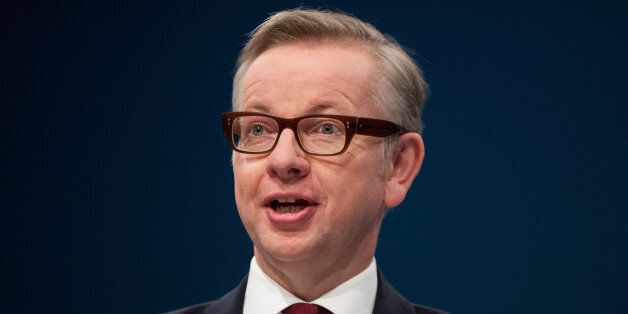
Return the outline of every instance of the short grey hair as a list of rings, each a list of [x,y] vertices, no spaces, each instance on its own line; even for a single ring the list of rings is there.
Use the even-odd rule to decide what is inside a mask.
[[[248,68],[255,59],[271,48],[287,44],[303,42],[326,43],[350,43],[364,46],[375,60],[375,73],[373,101],[385,119],[392,121],[402,126],[405,130],[421,134],[423,128],[422,113],[429,89],[421,70],[408,53],[391,37],[382,33],[370,24],[345,13],[299,8],[274,13],[249,34],[250,38],[240,53],[237,61],[233,84],[232,104],[234,111],[241,107],[241,82]],[[387,139],[383,152],[384,162],[393,156],[397,137],[393,137]]]

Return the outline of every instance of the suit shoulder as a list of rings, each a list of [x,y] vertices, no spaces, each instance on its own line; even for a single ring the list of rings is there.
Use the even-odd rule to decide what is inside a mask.
[[[381,272],[378,269],[378,288],[375,305],[373,313],[380,314],[395,313],[412,314],[410,313],[421,314],[448,314],[446,312],[430,307],[409,302],[405,297],[401,295],[398,291],[387,282]]]
[[[198,304],[187,307],[166,313],[167,314],[210,314],[219,313],[221,314],[242,313],[244,297],[248,275],[240,282],[238,287],[221,297],[220,299],[208,302]]]
[[[448,314],[450,313],[441,310],[429,307],[423,305],[415,304],[411,304],[416,314]]]
[[[215,307],[217,301],[218,303],[218,299],[213,301],[207,302],[194,305],[183,308],[169,312],[163,313],[166,314],[200,314],[217,313]]]

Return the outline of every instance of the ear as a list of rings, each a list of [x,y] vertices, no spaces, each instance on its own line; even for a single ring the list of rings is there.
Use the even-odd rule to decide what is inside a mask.
[[[416,133],[407,133],[400,136],[397,144],[397,148],[392,159],[392,168],[388,176],[384,192],[384,203],[388,209],[398,206],[404,199],[414,179],[418,173],[422,164],[424,156],[424,144],[421,136]]]

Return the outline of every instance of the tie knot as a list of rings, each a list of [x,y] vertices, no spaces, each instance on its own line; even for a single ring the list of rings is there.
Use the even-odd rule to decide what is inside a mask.
[[[321,306],[315,304],[301,303],[295,303],[282,311],[281,313],[286,314],[333,314],[332,312]]]

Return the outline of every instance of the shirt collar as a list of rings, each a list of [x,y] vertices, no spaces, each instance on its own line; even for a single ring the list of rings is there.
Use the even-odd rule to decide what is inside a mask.
[[[374,306],[377,289],[377,275],[375,258],[367,268],[358,274],[310,303],[318,304],[326,308],[335,314],[364,313],[372,313]],[[266,313],[280,313],[280,311],[295,303],[304,302],[282,287],[262,271],[253,256],[251,261],[244,301],[243,314]]]

